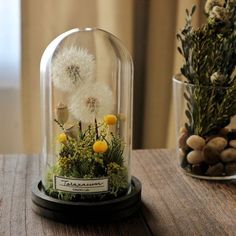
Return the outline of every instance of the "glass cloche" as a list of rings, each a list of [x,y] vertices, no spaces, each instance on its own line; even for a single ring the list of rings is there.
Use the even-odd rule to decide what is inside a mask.
[[[116,37],[103,30],[86,28],[82,30],[74,29],[64,33],[55,39],[46,49],[42,57],[40,70],[41,74],[41,101],[42,123],[42,183],[44,191],[48,196],[65,201],[97,201],[113,199],[129,193],[131,183],[130,170],[130,160],[132,144],[132,113],[133,69],[132,60],[127,50]]]

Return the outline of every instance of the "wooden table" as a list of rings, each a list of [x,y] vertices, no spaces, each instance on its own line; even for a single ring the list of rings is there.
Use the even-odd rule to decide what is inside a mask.
[[[236,235],[236,182],[211,182],[192,178],[184,175],[177,165],[174,151],[166,150],[139,150],[133,152],[132,167],[133,174],[141,180],[143,186],[142,195],[143,203],[142,210],[130,218],[120,222],[105,224],[88,224],[68,225],[55,222],[48,220],[37,215],[31,210],[31,184],[39,177],[39,158],[36,156],[12,155],[0,156],[0,236],[36,236],[47,235],[66,236],[83,235],[104,236],[108,235],[112,236],[121,235],[127,236],[166,235],[187,235],[185,236],[200,235],[214,236],[223,235]]]

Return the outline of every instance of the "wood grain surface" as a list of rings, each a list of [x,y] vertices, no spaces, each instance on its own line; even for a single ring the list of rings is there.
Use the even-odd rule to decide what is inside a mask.
[[[142,193],[143,203],[142,210],[128,219],[119,222],[103,224],[83,224],[73,225],[57,223],[39,216],[34,213],[31,208],[31,184],[36,181],[40,173],[39,168],[39,160],[38,156],[13,155],[0,156],[0,236],[39,236],[44,235],[49,236],[64,236],[85,235],[104,236],[108,235],[115,236],[128,236],[169,235],[173,236],[178,235],[205,235],[209,236],[228,235],[236,235],[236,182],[217,182],[195,179],[184,175],[178,166],[173,150],[139,150],[133,152],[132,165],[132,174],[141,180],[143,187]]]

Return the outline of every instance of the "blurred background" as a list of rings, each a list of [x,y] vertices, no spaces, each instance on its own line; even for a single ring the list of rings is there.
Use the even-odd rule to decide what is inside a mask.
[[[40,153],[40,101],[39,78],[39,65],[43,51],[52,40],[63,32],[73,28],[96,27],[109,31],[121,39],[133,56],[135,73],[134,78],[134,120],[133,145],[134,149],[147,148],[171,148],[175,146],[175,135],[174,120],[172,108],[172,76],[179,71],[182,59],[177,52],[176,32],[184,26],[186,8],[191,8],[194,3],[198,6],[193,22],[196,27],[204,20],[203,11],[205,0],[39,0],[10,0],[6,1],[0,0],[0,7],[0,135],[0,153]]]

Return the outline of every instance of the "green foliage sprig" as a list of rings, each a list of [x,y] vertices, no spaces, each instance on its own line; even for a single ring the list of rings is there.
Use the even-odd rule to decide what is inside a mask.
[[[190,133],[197,134],[201,136],[205,136],[216,133],[222,128],[229,124],[231,117],[236,114],[236,76],[234,72],[236,64],[236,0],[226,0],[222,5],[222,1],[208,0],[206,4],[211,7],[207,13],[207,23],[196,29],[192,28],[192,17],[195,11],[196,7],[194,6],[191,11],[186,10],[187,17],[185,26],[181,32],[176,35],[180,43],[178,50],[184,59],[184,63],[181,69],[181,73],[186,79],[186,92],[184,95],[187,102],[187,108],[185,112],[188,119],[186,126]]]

